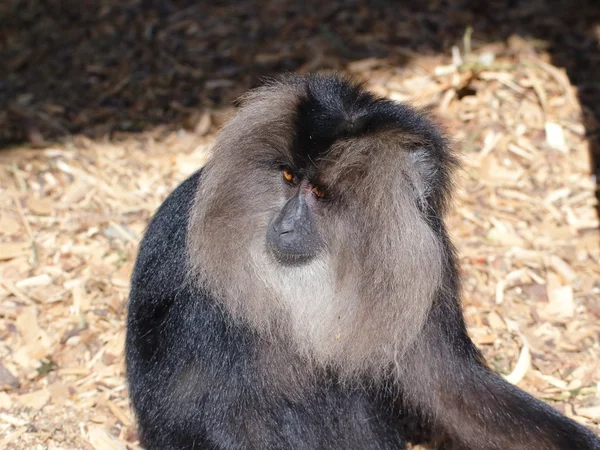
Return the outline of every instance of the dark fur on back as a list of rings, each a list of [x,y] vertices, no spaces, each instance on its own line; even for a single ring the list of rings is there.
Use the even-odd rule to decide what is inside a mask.
[[[244,97],[239,113],[222,129],[206,167],[179,186],[158,210],[143,239],[133,275],[127,326],[126,355],[128,381],[142,439],[148,449],[402,449],[406,441],[428,441],[445,449],[522,450],[600,449],[600,442],[591,432],[491,373],[468,336],[460,308],[460,285],[455,254],[443,221],[456,160],[440,130],[425,114],[373,95],[342,77],[291,76],[253,91]],[[265,250],[266,226],[285,203],[280,176],[283,165],[329,191],[331,197],[321,205],[316,220],[326,248],[316,259],[300,267],[282,267]]]

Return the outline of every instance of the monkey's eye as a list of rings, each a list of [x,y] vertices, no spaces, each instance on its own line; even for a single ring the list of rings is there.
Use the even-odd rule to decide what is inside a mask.
[[[322,199],[323,198],[325,197],[325,192],[322,188],[318,186],[314,186],[312,189],[313,194],[317,197]]]
[[[287,168],[284,168],[283,171],[283,178],[288,182],[292,183],[295,181],[295,177],[291,170]]]

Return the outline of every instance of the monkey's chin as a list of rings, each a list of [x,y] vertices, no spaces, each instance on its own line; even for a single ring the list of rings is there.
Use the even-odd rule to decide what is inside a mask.
[[[278,264],[287,267],[300,267],[305,265],[309,263],[314,260],[318,253],[309,253],[287,252],[283,251],[275,246],[267,244],[267,248],[269,249],[269,252]]]

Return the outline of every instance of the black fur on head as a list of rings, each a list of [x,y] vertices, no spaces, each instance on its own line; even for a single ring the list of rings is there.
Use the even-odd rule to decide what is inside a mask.
[[[432,125],[432,118],[423,112],[419,112],[405,104],[400,104],[384,98],[378,97],[364,88],[363,84],[354,82],[348,77],[312,75],[307,77],[289,76],[283,79],[281,83],[299,86],[300,92],[294,118],[294,136],[292,151],[298,164],[301,165],[327,158],[333,144],[357,138],[374,137],[390,137],[390,145],[396,140],[412,140],[411,146],[405,146],[402,150],[410,153],[415,162],[415,168],[420,171],[421,181],[427,186],[422,186],[423,199],[438,214],[442,214],[452,191],[451,178],[452,172],[458,165],[456,158],[450,147],[447,137],[441,134],[439,124]],[[375,148],[370,148],[362,157],[377,157]],[[344,171],[346,167],[340,167],[340,172]]]

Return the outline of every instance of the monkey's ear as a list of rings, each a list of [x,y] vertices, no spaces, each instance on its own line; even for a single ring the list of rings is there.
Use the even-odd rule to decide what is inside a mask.
[[[439,137],[427,143],[419,142],[408,148],[409,155],[408,159],[412,169],[411,180],[419,200],[419,205],[425,209],[433,208],[428,212],[438,216],[444,213],[451,202],[454,188],[454,174],[461,169],[460,160],[451,141],[444,137]]]
[[[432,193],[432,190],[436,183],[436,175],[438,171],[438,167],[430,151],[422,147],[417,147],[409,151],[409,158],[413,175],[411,180],[418,196],[421,206],[425,206]]]

